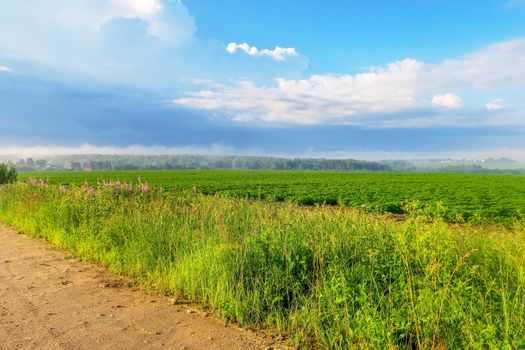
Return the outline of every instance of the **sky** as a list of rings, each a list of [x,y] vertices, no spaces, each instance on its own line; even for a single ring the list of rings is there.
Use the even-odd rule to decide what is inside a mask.
[[[125,154],[224,154],[376,159],[409,158],[470,158],[507,157],[525,162],[525,0],[447,1],[359,1],[267,0],[263,1],[219,0],[28,0],[0,2],[0,154],[120,153]]]

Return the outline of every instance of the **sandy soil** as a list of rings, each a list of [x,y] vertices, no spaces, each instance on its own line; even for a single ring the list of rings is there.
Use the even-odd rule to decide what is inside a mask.
[[[133,286],[131,281],[111,274],[96,266],[81,261],[45,243],[19,234],[4,226],[0,226],[0,349],[212,349],[274,349],[283,348],[270,337],[260,336],[232,325],[228,325],[188,305],[173,305],[168,297],[148,294]]]

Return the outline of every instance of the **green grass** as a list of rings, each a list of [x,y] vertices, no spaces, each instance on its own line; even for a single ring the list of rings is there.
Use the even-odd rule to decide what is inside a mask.
[[[291,203],[274,203],[219,195],[207,196],[191,191],[153,191],[137,194],[111,189],[49,186],[38,184],[15,184],[0,187],[0,220],[35,237],[41,237],[84,258],[101,264],[118,273],[133,276],[145,284],[157,289],[170,291],[182,300],[191,300],[212,308],[216,314],[244,325],[276,328],[302,347],[382,349],[430,348],[451,349],[518,349],[525,346],[525,226],[516,221],[512,230],[494,227],[462,225],[453,228],[439,221],[432,223],[414,217],[398,224],[378,215],[368,214],[337,206],[302,207]]]
[[[430,174],[397,173],[345,173],[282,171],[116,171],[112,172],[69,172],[25,173],[20,176],[26,179],[30,176],[49,179],[53,184],[81,184],[85,181],[95,182],[101,178],[128,181],[134,181],[139,177],[156,187],[178,191],[192,189],[204,194],[222,193],[230,196],[265,199],[271,201],[287,201],[304,205],[323,204],[337,204],[352,207],[362,207],[379,212],[405,213],[407,202],[413,207],[414,201],[419,201],[420,210],[426,206],[441,209],[440,215],[449,221],[492,222],[503,222],[509,224],[525,212],[525,176],[521,175]]]

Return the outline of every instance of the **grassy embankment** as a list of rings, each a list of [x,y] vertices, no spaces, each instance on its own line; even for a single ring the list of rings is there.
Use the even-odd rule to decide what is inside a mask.
[[[0,186],[0,220],[34,237],[41,237],[85,259],[99,263],[118,273],[132,276],[156,289],[170,291],[183,300],[191,300],[210,307],[219,315],[246,325],[276,328],[304,347],[343,348],[524,348],[525,341],[525,228],[517,222],[513,230],[467,225],[453,228],[441,222],[428,223],[415,217],[399,224],[376,215],[361,214],[347,208],[322,206],[305,208],[289,203],[274,203],[196,194],[190,191],[176,193],[142,190],[131,194],[128,190],[114,186],[86,187],[61,187],[36,182]]]

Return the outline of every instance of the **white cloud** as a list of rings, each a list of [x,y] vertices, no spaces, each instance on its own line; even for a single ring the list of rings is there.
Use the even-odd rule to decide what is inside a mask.
[[[23,61],[25,74],[56,80],[86,79],[113,83],[158,86],[159,80],[172,87],[182,73],[190,75],[201,70],[211,51],[223,53],[221,47],[209,47],[195,37],[196,27],[194,19],[182,2],[170,0],[55,0],[51,1],[31,0],[4,2],[0,7],[0,58],[5,57],[10,66],[17,67],[18,62]]]
[[[174,100],[175,104],[193,108],[222,112],[239,122],[258,122],[308,124],[335,123],[354,124],[371,126],[403,124],[407,119],[393,120],[388,115],[410,112],[424,114],[411,120],[421,126],[445,123],[456,124],[466,120],[460,116],[433,116],[445,107],[457,110],[462,104],[459,96],[450,93],[440,94],[441,91],[453,90],[462,93],[472,94],[500,89],[521,91],[525,86],[525,37],[492,45],[457,59],[444,61],[438,64],[431,64],[411,59],[407,59],[391,63],[383,67],[372,67],[366,72],[357,74],[323,75],[313,75],[307,79],[293,80],[278,78],[275,86],[259,86],[249,81],[238,81],[228,86],[209,87],[205,90],[190,93]],[[246,45],[242,50],[256,54],[257,50]],[[232,53],[239,48],[234,42],[227,48]]]
[[[110,6],[106,16],[108,17],[102,24],[113,18],[137,18],[148,22],[148,33],[160,39],[168,41],[179,41],[187,38],[188,34],[181,31],[178,23],[172,23],[165,18],[164,8],[160,0],[109,0]],[[194,28],[189,31],[190,36],[194,34]],[[180,5],[174,4],[168,6],[178,6]]]
[[[142,88],[180,90],[188,85],[186,80],[193,78],[231,81],[232,77],[241,76],[271,82],[276,76],[297,77],[308,64],[307,58],[301,57],[276,64],[273,59],[247,59],[238,55],[231,56],[225,49],[225,45],[215,40],[202,40],[197,35],[197,26],[194,18],[182,1],[170,0],[24,0],[20,1],[6,1],[0,5],[0,62],[15,68],[24,64],[24,74],[46,79],[63,81],[79,79],[114,84],[131,85]],[[277,50],[275,56],[289,57]]]
[[[192,39],[196,31],[195,21],[181,1],[163,0],[54,0],[50,2],[38,0],[25,0],[21,2],[14,2],[3,4],[0,13],[0,42],[2,42],[2,51],[7,54],[39,58],[45,57],[50,60],[57,59],[55,55],[72,55],[76,53],[80,55],[69,61],[78,61],[82,57],[101,53],[100,43],[104,40],[103,28],[114,19],[137,19],[144,22],[148,34],[152,37],[170,43],[182,43]],[[9,34],[17,33],[16,37]]]
[[[288,57],[292,57],[299,56],[295,48],[285,48],[277,46],[272,50],[267,49],[259,50],[256,46],[251,46],[247,43],[238,44],[234,42],[232,42],[227,45],[226,50],[232,54],[239,50],[243,51],[247,54],[254,57],[263,56],[267,56],[272,58],[278,61],[284,61]]]
[[[160,13],[163,9],[162,5],[159,0],[110,0],[110,2],[114,7],[127,10],[129,14],[128,15],[141,17],[142,18],[150,18],[154,17]]]
[[[432,99],[432,103],[436,105],[448,108],[456,108],[460,107],[461,103],[461,98],[458,96],[451,93],[447,93],[445,94],[440,94],[434,95]]]
[[[258,121],[295,123],[302,124],[314,124],[364,113],[385,113],[418,107],[420,104],[414,99],[415,91],[415,74],[419,69],[420,63],[412,59],[393,63],[385,68],[376,68],[370,72],[356,75],[314,75],[305,80],[295,80],[277,79],[277,87],[260,87],[248,81],[238,81],[234,86],[224,87],[214,90],[204,90],[173,101],[179,105],[209,110],[226,110],[235,112],[235,120],[242,122]]]
[[[0,73],[8,73],[13,71],[8,67],[4,66],[0,66]]]
[[[525,38],[519,38],[490,45],[460,58],[447,60],[437,65],[430,65],[430,68],[425,77],[427,80],[427,84],[433,85],[437,84],[469,89],[473,91],[485,91],[493,89],[515,87],[525,87]]]
[[[485,109],[488,111],[493,111],[500,110],[503,108],[503,104],[501,99],[497,99],[490,101],[485,104]]]
[[[100,31],[104,25],[113,19],[118,18],[136,18],[145,21],[148,27],[148,33],[153,36],[165,41],[170,41],[179,42],[185,40],[196,32],[196,27],[193,19],[181,2],[176,2],[170,1],[164,6],[161,0],[58,0],[58,4],[54,8],[56,14],[56,18],[64,25],[72,29],[80,30],[88,28],[94,31]],[[172,18],[174,14],[177,18]]]

